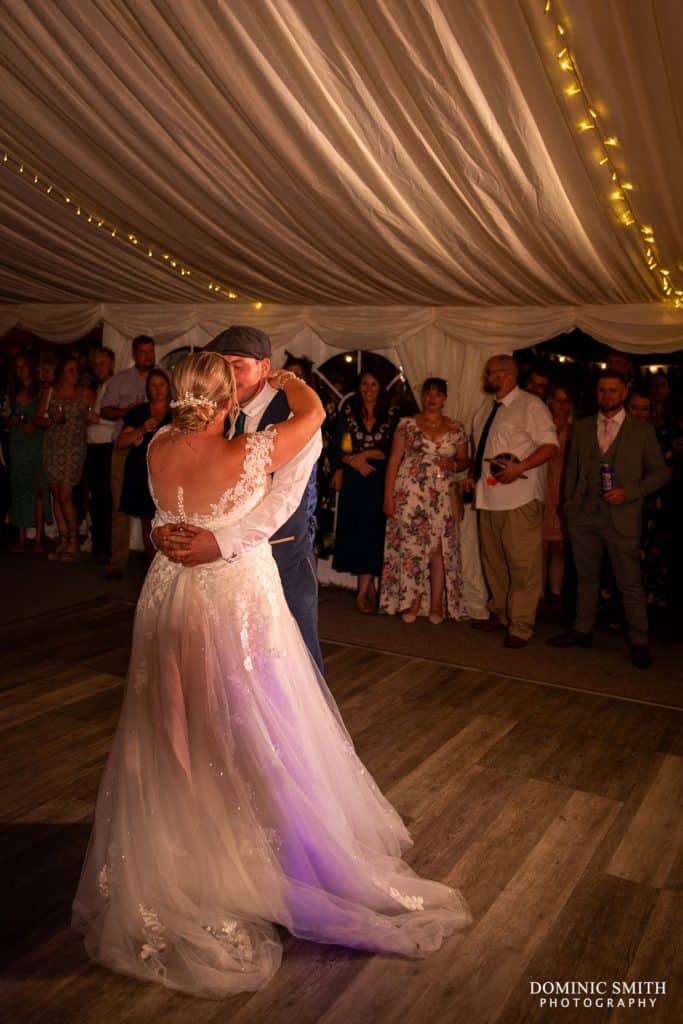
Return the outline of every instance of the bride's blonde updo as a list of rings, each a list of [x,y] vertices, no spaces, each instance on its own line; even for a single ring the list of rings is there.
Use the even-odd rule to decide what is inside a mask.
[[[174,367],[171,380],[173,397],[171,402],[173,426],[179,430],[193,432],[202,431],[224,410],[226,403],[230,402],[229,420],[233,423],[239,411],[237,404],[234,375],[230,364],[219,354],[212,352],[199,352],[188,356]]]

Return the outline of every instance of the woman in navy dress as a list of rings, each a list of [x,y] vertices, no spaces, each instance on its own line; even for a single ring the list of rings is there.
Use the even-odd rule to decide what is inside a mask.
[[[339,501],[333,567],[337,571],[350,573],[358,576],[356,602],[360,612],[369,613],[376,610],[377,600],[375,577],[381,576],[386,518],[383,509],[383,499],[386,464],[398,415],[397,410],[389,408],[389,398],[379,379],[371,371],[364,371],[360,376],[356,393],[343,407],[338,416],[331,451],[333,470],[332,487],[339,492]]]

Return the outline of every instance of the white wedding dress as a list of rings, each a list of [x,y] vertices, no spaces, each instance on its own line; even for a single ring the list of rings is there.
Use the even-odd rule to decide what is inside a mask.
[[[186,569],[157,554],[147,575],[137,606],[125,702],[98,796],[93,830],[73,908],[73,926],[83,932],[88,955],[111,969],[200,996],[217,997],[266,985],[281,963],[281,944],[276,924],[305,939],[418,958],[439,947],[446,935],[468,924],[471,916],[459,893],[445,885],[419,878],[399,857],[412,842],[405,827],[357,757],[333,699],[316,668],[287,607],[269,544],[264,542],[233,562],[221,561]],[[267,490],[272,431],[250,435],[239,484],[199,511],[192,511],[191,496],[178,488],[176,508],[163,510],[163,481],[149,478],[161,519],[214,527],[239,519],[259,502]]]

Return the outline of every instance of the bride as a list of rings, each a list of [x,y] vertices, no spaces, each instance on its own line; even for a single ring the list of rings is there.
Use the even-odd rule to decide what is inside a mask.
[[[158,552],[148,573],[137,606],[126,693],[121,716],[98,794],[94,826],[73,908],[73,926],[84,933],[87,953],[108,968],[200,996],[216,998],[266,985],[281,963],[281,946],[276,924],[304,939],[419,958],[440,946],[445,936],[470,922],[469,911],[456,890],[418,877],[399,857],[411,842],[407,829],[359,760],[332,697],[317,671],[285,602],[269,543],[262,543],[235,560],[183,568]],[[269,474],[299,451],[319,428],[324,415],[316,394],[296,377],[276,372],[270,383],[284,388],[293,416],[273,429],[225,441],[224,424],[237,416],[232,368],[220,355],[204,352],[187,357],[174,371],[173,423],[157,433],[148,454],[150,487],[161,520],[217,528],[243,516],[260,502],[269,487]]]

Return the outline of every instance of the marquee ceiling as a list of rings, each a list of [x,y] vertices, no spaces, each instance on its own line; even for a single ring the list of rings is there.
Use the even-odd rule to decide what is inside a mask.
[[[4,0],[0,13],[0,143],[7,158],[1,166],[0,302],[186,303],[235,301],[301,305],[502,306],[588,306],[659,303],[663,300],[661,268],[668,269],[671,294],[683,287],[683,23],[680,0],[551,0],[497,0],[135,0]],[[588,94],[596,122],[583,131]],[[558,55],[566,45],[575,64],[563,68]],[[618,201],[608,196],[625,182],[634,185]],[[567,96],[579,70],[584,92]],[[619,140],[603,165],[606,138]],[[654,238],[649,257],[642,239]]]

